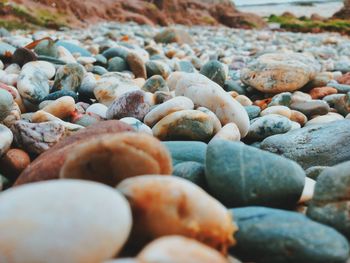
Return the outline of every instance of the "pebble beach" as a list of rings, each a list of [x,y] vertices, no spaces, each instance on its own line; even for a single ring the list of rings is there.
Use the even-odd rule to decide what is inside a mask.
[[[350,38],[336,33],[310,34],[261,30],[247,30],[222,27],[188,26],[155,27],[130,23],[121,24],[109,22],[78,30],[0,31],[0,263],[68,262],[73,263],[218,263],[256,262],[339,263],[348,262],[350,230],[349,196],[350,178]]]

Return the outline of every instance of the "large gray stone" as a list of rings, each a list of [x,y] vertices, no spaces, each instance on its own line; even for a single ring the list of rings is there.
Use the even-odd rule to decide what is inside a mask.
[[[264,140],[261,145],[261,149],[284,156],[297,162],[305,169],[306,169],[312,166],[332,166],[342,162],[350,160],[350,153],[349,149],[350,145],[350,120],[342,120],[326,124],[314,125],[291,131],[285,134],[271,136]]]
[[[346,162],[326,169],[318,176],[314,196],[307,211],[307,215],[312,219],[324,224],[329,225],[345,235],[348,238],[350,238],[350,169],[350,162]]]

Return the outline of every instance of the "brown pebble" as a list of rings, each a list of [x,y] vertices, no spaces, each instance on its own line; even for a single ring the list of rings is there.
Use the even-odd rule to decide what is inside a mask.
[[[13,178],[17,178],[22,171],[29,165],[31,161],[29,155],[24,151],[20,149],[10,149],[10,150],[6,152],[2,158],[0,160],[0,169],[3,174],[8,177]]]
[[[336,80],[339,82],[337,83],[341,84],[350,85],[350,72],[345,74]]]
[[[79,144],[101,134],[113,134],[124,131],[134,131],[131,126],[116,120],[106,121],[96,123],[69,136],[59,142],[47,151],[42,154],[29,166],[21,173],[15,184],[15,185],[19,185],[27,183],[46,180],[57,179],[61,168],[64,163],[68,153],[72,151]]]
[[[336,89],[332,87],[320,87],[318,88],[313,88],[310,92],[310,96],[311,94],[312,99],[320,99],[324,98],[324,97],[329,95],[336,94],[338,93],[337,89]]]

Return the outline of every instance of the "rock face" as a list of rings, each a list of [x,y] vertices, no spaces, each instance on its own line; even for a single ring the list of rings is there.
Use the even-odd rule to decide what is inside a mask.
[[[335,19],[336,18],[347,19],[350,17],[350,0],[344,0],[344,6],[341,10],[334,14]]]
[[[306,169],[312,166],[332,166],[345,161],[350,160],[350,153],[348,149],[350,145],[350,120],[340,120],[342,121],[333,122],[328,124],[314,125],[291,131],[285,134],[272,136],[264,140],[261,145],[262,149],[284,156],[297,162],[305,169]]]
[[[152,25],[157,24],[164,26],[172,24],[201,25],[225,25],[231,27],[242,27],[246,28],[255,27],[262,27],[267,24],[259,17],[253,14],[243,13],[237,11],[232,1],[228,0],[157,0],[153,1],[139,0],[124,1],[120,0],[103,0],[99,1],[87,0],[88,1],[70,0],[55,1],[49,0],[10,0],[10,6],[0,4],[0,13],[12,19],[24,21],[23,16],[16,15],[15,8],[11,8],[12,4],[19,5],[25,8],[31,18],[31,22],[35,22],[35,24],[42,24],[53,27],[58,27],[62,24],[77,26],[86,25],[90,22],[94,22],[106,20],[111,20],[125,22],[130,21],[134,21],[141,24],[148,24]],[[35,16],[37,11],[45,9],[55,15],[51,21],[42,21]]]

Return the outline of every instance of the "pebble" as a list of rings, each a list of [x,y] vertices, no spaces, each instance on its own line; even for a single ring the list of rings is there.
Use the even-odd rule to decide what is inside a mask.
[[[200,72],[202,74],[208,78],[215,82],[222,87],[224,86],[226,78],[227,78],[227,72],[223,64],[216,60],[211,60],[202,66]]]
[[[199,186],[204,189],[206,188],[205,169],[205,168],[203,164],[196,162],[191,161],[187,162],[183,162],[178,164],[174,166],[173,175],[176,176],[186,179]]]
[[[306,176],[312,179],[317,180],[318,176],[326,169],[329,167],[327,166],[312,166],[305,170]]]
[[[329,112],[328,114],[320,116],[313,118],[306,123],[305,126],[307,126],[315,124],[319,124],[328,123],[340,120],[343,120],[344,118],[343,116],[337,113],[335,113]]]
[[[166,141],[168,142],[163,142],[164,144],[167,148],[171,155],[173,165],[175,166],[180,163],[191,161],[197,162],[203,164],[204,164],[207,147],[207,144],[202,142],[196,141]]]
[[[2,193],[0,197],[0,229],[2,234],[0,238],[0,257],[2,262],[45,262],[48,258],[52,262],[99,262],[112,258],[121,250],[129,235],[132,223],[132,218],[130,206],[123,196],[113,189],[103,185],[91,182],[75,180],[46,181],[14,188]]]
[[[93,91],[96,98],[98,102],[108,106],[113,103],[113,101],[125,93],[131,91],[140,89],[136,85],[131,79],[120,73],[112,73],[104,74],[96,83],[96,85]]]
[[[69,153],[73,151],[77,146],[84,142],[87,142],[93,138],[104,135],[117,135],[118,132],[130,131],[134,130],[128,125],[119,121],[111,120],[113,121],[107,121],[99,122],[88,127],[80,130],[67,137],[65,137],[47,151],[43,153],[30,164],[20,175],[16,182],[17,185],[45,180],[58,179],[60,171]]]
[[[64,119],[70,116],[75,110],[75,102],[73,98],[69,96],[64,96],[57,99],[43,108],[41,109],[61,119]]]
[[[288,107],[284,106],[271,106],[267,108],[260,113],[261,116],[267,116],[265,115],[275,114],[283,116],[289,119],[291,118],[292,112]]]
[[[126,92],[114,101],[108,108],[106,115],[107,119],[120,119],[126,117],[133,117],[141,121],[145,118],[146,114],[150,111],[151,104],[147,97],[147,95],[144,91],[140,90],[136,90],[134,91]]]
[[[314,196],[307,211],[307,215],[312,219],[326,225],[333,227],[348,238],[350,237],[350,229],[349,225],[350,221],[348,204],[349,202],[349,195],[348,195],[350,184],[350,162],[345,162],[323,170],[320,174],[317,179]]]
[[[299,111],[309,117],[311,116],[318,115],[323,115],[327,114],[330,110],[330,108],[328,104],[325,101],[321,100],[313,100],[311,101],[301,102],[297,102],[293,103],[290,105],[291,109]]]
[[[301,196],[305,182],[305,172],[297,163],[277,155],[266,152],[243,144],[238,142],[233,142],[218,139],[211,142],[208,146],[206,157],[206,168],[205,173],[209,190],[216,198],[228,207],[236,207],[256,205],[260,205],[274,207],[281,207],[285,208],[295,205]]]
[[[338,92],[335,88],[329,87],[318,87],[320,88],[315,88],[310,91],[310,97],[311,95],[312,99],[316,99],[315,100],[324,98],[326,96],[334,94],[337,94]]]
[[[189,98],[181,96],[177,96],[177,97],[170,99],[159,105],[158,105],[147,113],[144,119],[144,123],[151,127],[152,127],[159,121],[168,115],[174,112],[178,111],[187,110],[191,110],[195,107],[193,103]]]
[[[27,152],[35,154],[40,154],[47,150],[55,144],[64,137],[67,136],[67,131],[65,127],[61,124],[57,122],[53,121],[40,123],[28,123],[22,120],[15,122],[12,128],[12,131],[14,135],[14,140],[19,147]]]
[[[3,89],[0,89],[0,121],[3,121],[11,112],[14,101],[13,97],[10,92],[7,91]]]
[[[53,86],[54,91],[61,90],[70,90],[76,92],[78,88],[81,84],[84,76],[84,69],[80,64],[74,63],[69,63],[69,64],[62,66],[58,69],[56,74],[55,79]]]
[[[260,115],[261,111],[260,107],[253,105],[251,106],[246,106],[244,107],[246,111],[248,114],[250,120],[254,119]]]
[[[13,134],[11,130],[5,126],[1,124],[0,125],[0,139],[1,137],[0,144],[0,157],[4,155],[9,149],[13,141]]]
[[[150,134],[148,135],[153,135],[152,129],[148,126],[139,120],[135,118],[131,117],[126,117],[121,119],[120,120],[120,121],[128,124],[133,127],[136,132],[140,132]]]
[[[17,88],[19,92],[23,99],[27,99],[30,103],[36,104],[42,101],[49,93],[49,83],[47,75],[45,71],[41,69],[39,69],[34,66],[29,66],[23,68],[18,78],[17,84]]]
[[[130,240],[130,242],[137,244],[166,235],[181,235],[187,237],[191,237],[209,246],[224,252],[234,243],[233,234],[237,229],[231,218],[227,209],[220,203],[199,187],[187,180],[177,177],[171,176],[145,175],[127,179],[123,181],[117,186],[117,190],[124,194],[130,203],[134,214],[133,235]],[[163,223],[161,224],[153,218],[161,218]],[[153,211],[149,214],[145,211]],[[215,217],[211,216],[215,213]]]
[[[3,174],[12,179],[17,178],[24,169],[29,165],[31,161],[29,156],[25,151],[18,149],[10,149],[1,157],[0,162],[0,168]]]
[[[283,116],[275,114],[269,114],[262,117],[257,118],[253,120],[252,120],[247,137],[248,138],[254,140],[262,140],[268,137],[273,135],[286,133],[292,129],[292,122],[287,118]]]
[[[226,258],[217,251],[195,240],[188,238],[180,236],[169,236],[159,238],[149,244],[137,255],[137,259],[141,261],[146,263],[157,262],[162,262],[181,263],[189,261],[194,262],[210,263],[214,262],[219,263],[225,263],[227,262]]]
[[[166,82],[162,76],[158,75],[155,75],[147,79],[142,88],[144,90],[149,92],[154,93],[158,91],[162,91],[167,92],[169,91],[169,87],[168,89]]]
[[[108,107],[100,103],[94,103],[86,109],[86,113],[92,113],[97,115],[101,117],[102,118],[107,119],[107,115]]]
[[[236,124],[240,130],[242,138],[248,133],[249,125],[249,119],[248,115],[242,106],[236,101],[218,85],[204,76],[196,73],[173,73],[168,80],[168,84],[171,90],[175,90],[176,96],[185,96],[191,99],[196,104],[207,108],[215,113],[223,125],[232,122]]]
[[[129,67],[127,63],[123,58],[119,57],[112,57],[108,62],[108,71],[113,72],[121,72],[125,71],[129,69]]]
[[[246,84],[251,86],[260,91],[267,93],[278,93],[298,90],[308,83],[312,79],[313,79],[318,71],[320,71],[320,66],[316,60],[311,56],[305,54],[293,53],[272,53],[263,55],[251,63],[241,71],[241,81]]]
[[[305,169],[313,166],[317,166],[321,165],[326,166],[332,166],[350,159],[348,147],[350,136],[350,120],[343,120],[324,124],[314,125],[291,131],[285,134],[282,134],[269,137],[264,140],[261,145],[261,149],[275,153],[276,153],[297,162]],[[332,135],[332,139],[328,139],[330,134]]]
[[[219,130],[215,135],[212,140],[217,139],[222,139],[230,141],[240,141],[241,138],[239,130],[236,124],[232,123],[228,123]]]
[[[67,155],[59,174],[60,178],[80,179],[91,180],[114,186],[126,178],[146,174],[159,174],[167,175],[171,174],[172,170],[171,158],[165,148],[158,140],[151,136],[146,134],[128,133],[121,133],[121,134],[101,136],[97,136],[85,142],[81,143],[77,146]],[[137,167],[133,166],[132,163],[138,163]]]
[[[171,113],[159,121],[152,129],[154,136],[162,140],[187,140],[204,141],[208,141],[213,136],[214,126],[213,122],[209,116],[209,115],[197,110],[182,110]]]
[[[248,262],[315,262],[345,262],[349,254],[349,246],[347,240],[338,232],[331,228],[313,221],[300,213],[263,207],[252,207],[235,208],[231,210],[238,224],[239,230],[235,236],[237,240],[237,246],[232,249],[233,253]]]

